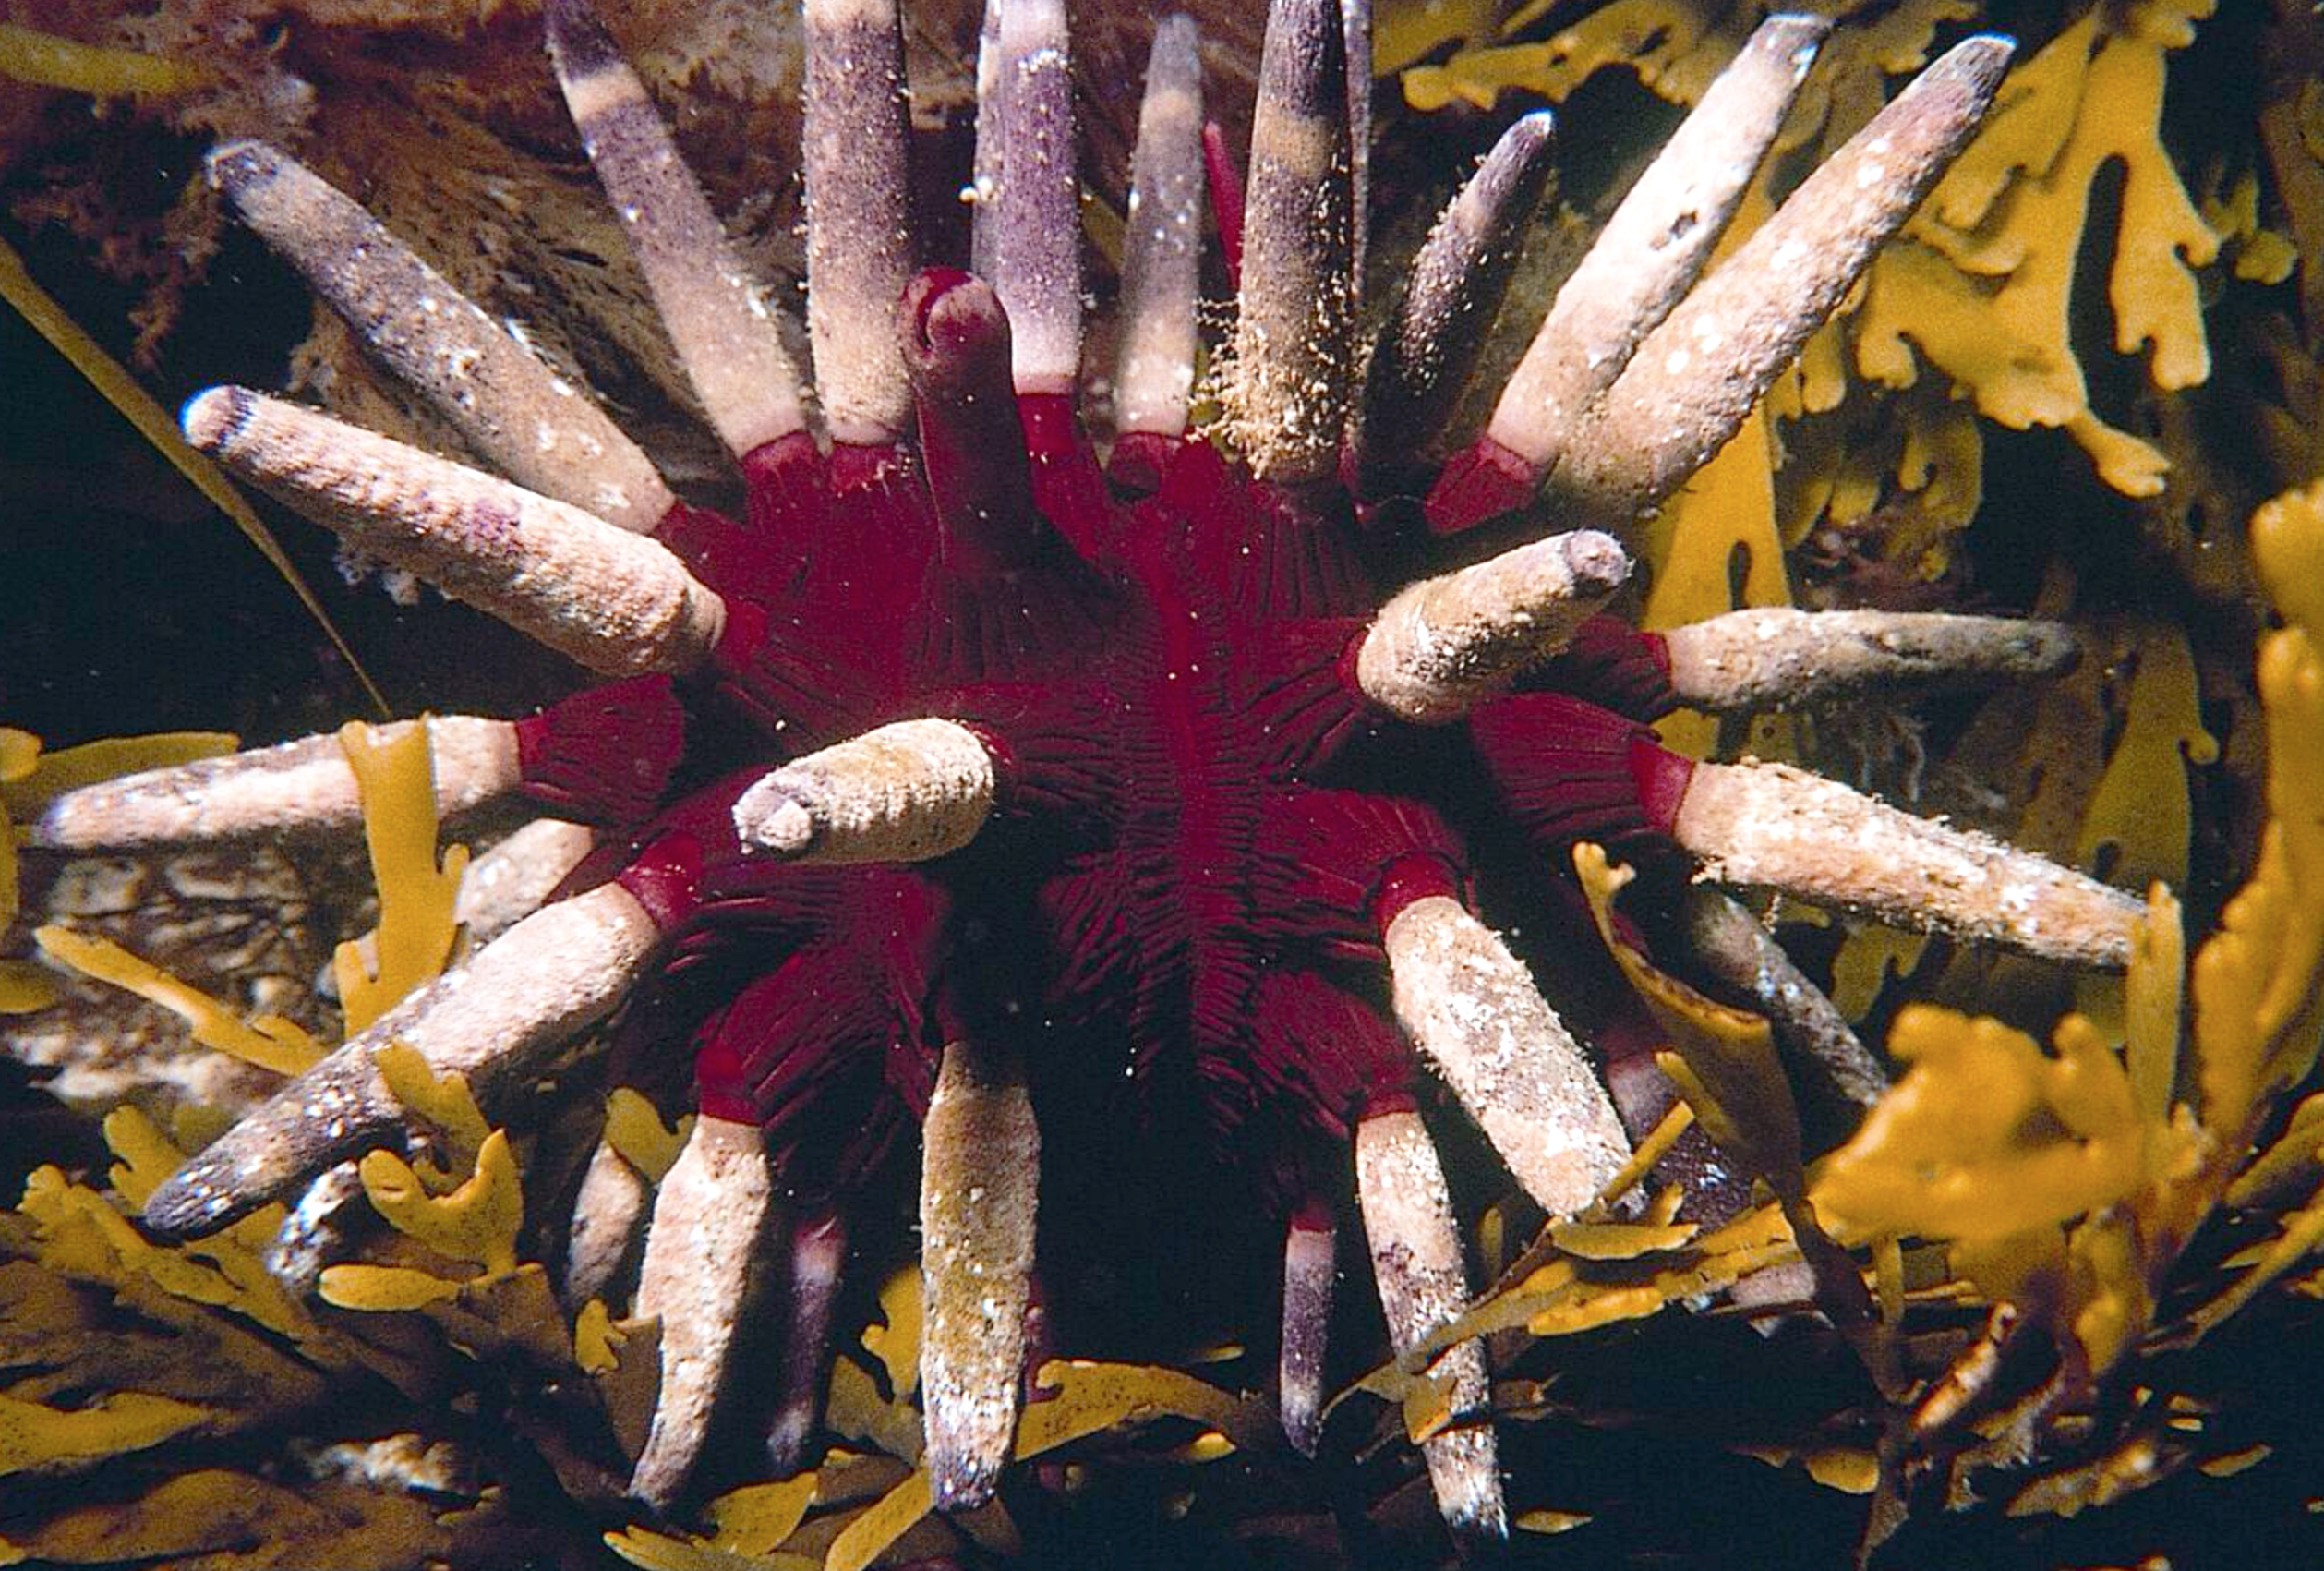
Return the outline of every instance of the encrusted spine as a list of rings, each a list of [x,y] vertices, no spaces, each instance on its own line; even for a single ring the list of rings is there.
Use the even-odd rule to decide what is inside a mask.
[[[1355,1137],[1356,1187],[1391,1341],[1400,1355],[1408,1355],[1464,1310],[1469,1295],[1460,1240],[1440,1162],[1416,1113],[1403,1110],[1378,1112],[1359,1121]],[[1490,1391],[1482,1342],[1474,1338],[1444,1350],[1428,1368],[1444,1384],[1453,1424],[1421,1444],[1440,1512],[1457,1535],[1490,1541],[1507,1537],[1508,1518],[1499,1471],[1497,1441],[1487,1420]]]
[[[1033,1251],[1041,1141],[1021,1065],[1013,1050],[962,1040],[947,1045],[922,1130],[921,1209],[924,1324],[921,1360],[932,1498],[940,1509],[969,1508],[990,1500],[1009,1451],[1020,1400]]]
[[[210,175],[251,225],[289,260],[396,376],[417,390],[480,451],[520,483],[634,532],[650,531],[667,515],[674,499],[650,460],[579,389],[543,362],[347,197],[279,150],[256,140],[222,144],[210,157]]]
[[[657,1509],[667,1509],[678,1500],[699,1458],[727,1378],[742,1308],[750,1299],[753,1272],[775,1212],[774,1180],[758,1127],[706,1115],[698,1118],[680,1155],[658,1188],[635,1300],[636,1315],[660,1321],[660,1392],[646,1444],[631,1476],[630,1493]]]

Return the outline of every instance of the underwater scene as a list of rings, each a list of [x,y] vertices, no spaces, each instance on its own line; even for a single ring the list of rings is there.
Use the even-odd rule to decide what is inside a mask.
[[[2324,1558],[2324,13],[2303,0],[0,0],[0,1566],[860,1570],[864,1567],[2246,1566]]]

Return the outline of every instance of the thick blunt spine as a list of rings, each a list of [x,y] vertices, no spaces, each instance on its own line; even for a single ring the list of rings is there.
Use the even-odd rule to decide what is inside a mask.
[[[1358,1124],[1355,1140],[1357,1191],[1382,1307],[1393,1347],[1401,1357],[1419,1346],[1466,1309],[1469,1294],[1459,1234],[1440,1162],[1418,1115],[1405,1109],[1371,1114]],[[1472,1338],[1439,1354],[1429,1372],[1450,1384],[1446,1396],[1457,1425],[1423,1441],[1422,1448],[1439,1511],[1456,1536],[1494,1541],[1506,1537],[1508,1526],[1494,1434],[1489,1423],[1490,1392],[1482,1342]]]
[[[922,468],[948,567],[964,578],[1028,562],[1051,538],[1049,526],[1034,508],[1032,473],[1026,437],[1011,383],[1011,323],[990,284],[955,270],[931,268],[915,276],[897,308],[898,341],[904,345],[915,404]]]
[[[1382,932],[1390,966],[1393,1010],[1408,1035],[1443,1077],[1526,1192],[1554,1217],[1571,1216],[1589,1204],[1627,1159],[1629,1146],[1619,1115],[1579,1045],[1501,940],[1452,898],[1429,894],[1390,915]]]
[[[943,719],[896,722],[794,760],[765,777],[741,794],[732,811],[739,841],[748,851],[812,863],[897,863],[928,860],[965,846],[982,826],[995,801],[998,781],[991,755],[973,731]]]
[[[1554,175],[1552,116],[1537,110],[1513,123],[1441,215],[1415,257],[1385,330],[1373,349],[1364,400],[1363,473],[1367,493],[1377,492],[1399,470],[1427,451],[1445,433],[1511,280],[1525,232]]]
[[[2125,966],[2144,903],[2129,894],[1990,837],[1914,816],[1832,781],[1788,766],[1696,764],[1671,823],[1670,835],[1702,861],[1704,876],[1719,883],[1778,890],[1916,930],[1945,932],[1975,941],[2005,945],[2041,958],[2116,969]]]
[[[369,1028],[291,1082],[156,1189],[143,1210],[147,1226],[171,1239],[208,1234],[250,1212],[348,1154],[393,1139],[403,1121],[402,1108],[372,1063],[373,1051],[397,1040],[421,1052],[435,1073],[461,1072],[488,1106],[503,1081],[525,1071],[552,1047],[612,1012],[658,949],[661,934],[643,906],[619,885],[606,885],[539,911],[379,1019]]]
[[[1326,1393],[1328,1335],[1334,1294],[1337,1236],[1328,1213],[1319,1206],[1293,1215],[1285,1229],[1278,1378],[1279,1413],[1285,1438],[1295,1452],[1312,1458],[1319,1440]]]
[[[139,852],[274,837],[351,833],[362,824],[362,805],[357,782],[336,733],[143,772],[79,788],[58,795],[30,827],[30,843],[42,849],[79,853]],[[521,779],[513,723],[473,717],[440,717],[380,727],[381,739],[396,738],[423,724],[427,730],[437,812],[447,818],[471,811],[512,792]]]
[[[1184,15],[1172,15],[1158,24],[1150,51],[1132,170],[1122,284],[1121,338],[1114,389],[1116,430],[1175,437],[1186,429],[1196,363],[1203,181],[1201,148],[1202,83],[1195,22]]]
[[[1764,20],[1628,193],[1574,273],[1570,276],[1498,403],[1487,434],[1546,475],[1584,415],[1630,363],[1643,338],[1668,318],[1702,272],[1779,127],[1831,24],[1822,18],[1780,13]]]
[[[708,1433],[752,1289],[753,1271],[775,1209],[775,1184],[762,1133],[756,1126],[705,1115],[698,1116],[685,1145],[656,1191],[634,1306],[635,1315],[660,1321],[660,1384],[648,1438],[633,1469],[629,1493],[658,1510],[668,1510],[680,1497]]]
[[[553,0],[547,7],[548,42],[563,94],[584,145],[624,229],[687,376],[729,450],[739,457],[802,428],[797,376],[771,315],[634,71],[622,59],[586,0]]]
[[[1021,1396],[1039,1180],[1040,1138],[1020,1061],[1014,1051],[962,1041],[946,1046],[924,1125],[921,1199],[924,1322],[920,1367],[932,1501],[941,1510],[970,1508],[990,1499],[1009,1455]]]
[[[807,205],[808,308],[817,390],[832,440],[863,447],[894,442],[910,429],[910,392],[895,332],[895,307],[916,265],[909,216],[908,121],[897,10],[892,0],[809,0],[805,7],[804,165]]]
[[[1547,501],[1604,522],[1632,518],[1660,503],[1734,434],[1761,395],[1829,314],[1973,133],[1991,103],[2013,52],[2008,40],[1982,34],[1966,41],[1941,57],[1824,163],[1649,336],[1573,441],[1549,483]]]
[[[1711,976],[1749,998],[1767,1017],[1778,1042],[1796,1068],[1825,1084],[1841,1099],[1867,1109],[1888,1089],[1888,1075],[1827,995],[1801,972],[1759,918],[1735,900],[1717,889],[1696,886],[1687,890],[1685,911],[1687,942],[1695,961]]]
[[[724,624],[724,604],[666,549],[571,505],[277,399],[231,386],[201,393],[187,405],[182,419],[187,441],[333,530],[360,550],[413,573],[591,669],[614,675],[687,671],[705,660]]]
[[[975,80],[976,113],[970,185],[965,196],[970,206],[971,227],[969,272],[988,281],[994,274],[994,250],[997,244],[996,201],[1002,173],[1004,136],[1000,94],[1000,30],[1006,0],[985,0],[981,21]]]
[[[1081,330],[1079,190],[1066,10],[1062,0],[1000,0],[995,94],[980,104],[980,117],[998,111],[1000,130],[998,183],[990,229],[990,280],[1010,320],[1013,383],[1019,393],[1070,394],[1078,374]]]
[[[600,1139],[585,1169],[573,1202],[565,1250],[564,1298],[568,1307],[577,1309],[592,1298],[604,1298],[633,1251],[650,1215],[650,1191],[646,1178],[608,1140]]]
[[[2077,655],[2072,631],[2055,622],[1996,617],[1871,610],[1804,611],[1782,607],[1740,610],[1663,632],[1672,689],[1681,703],[1717,713],[1783,707],[1840,696],[1880,686],[2050,676],[2066,668]]]
[[[587,826],[552,818],[539,818],[511,832],[472,859],[464,872],[452,912],[471,946],[486,945],[542,906],[597,842],[596,831]],[[377,930],[371,928],[353,940],[367,974],[377,973]],[[439,779],[440,816],[443,815]]]
[[[354,1256],[360,1249],[364,1220],[373,1215],[356,1161],[343,1161],[325,1169],[298,1192],[260,1256],[266,1270],[293,1293],[304,1296],[317,1291],[323,1270]]]
[[[474,858],[464,872],[453,912],[476,945],[487,944],[541,908],[565,878],[596,845],[596,832],[589,827],[554,818],[540,818],[522,826]]]
[[[1433,725],[1455,720],[1523,666],[1555,650],[1626,581],[1632,563],[1614,538],[1594,530],[1552,537],[1444,576],[1411,585],[1384,606],[1358,644],[1355,670],[1358,685],[1369,700],[1409,721]]]
[[[1243,262],[1233,362],[1225,393],[1232,438],[1258,477],[1285,484],[1321,479],[1333,473],[1351,414],[1355,327],[1354,234],[1343,22],[1335,0],[1275,0],[1263,49],[1245,208]]]
[[[792,1226],[789,1245],[788,1317],[766,1443],[768,1464],[777,1477],[789,1477],[805,1465],[818,1419],[830,1360],[833,1313],[846,1263],[848,1238],[845,1223],[837,1214],[826,1210],[806,1215]]]
[[[1338,0],[1342,21],[1343,89],[1349,155],[1349,196],[1352,219],[1349,272],[1360,301],[1368,254],[1369,184],[1369,155],[1372,131],[1373,50],[1372,0]]]
[[[355,203],[286,154],[260,141],[235,141],[221,146],[210,156],[210,177],[271,247],[289,260],[391,372],[423,394],[483,455],[527,488],[589,511],[623,529],[643,533],[659,525],[675,500],[649,460],[578,388],[549,368]]]

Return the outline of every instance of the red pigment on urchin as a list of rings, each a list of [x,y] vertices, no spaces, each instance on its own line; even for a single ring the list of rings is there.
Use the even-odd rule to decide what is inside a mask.
[[[920,410],[916,443],[819,452],[797,434],[746,457],[747,524],[681,505],[657,533],[730,608],[713,671],[685,689],[696,733],[739,769],[633,824],[575,875],[574,887],[617,876],[674,939],[660,987],[632,1005],[620,1061],[642,1070],[641,1035],[690,1037],[702,1110],[765,1125],[790,1182],[844,1195],[924,1109],[942,1043],[959,1031],[1011,1031],[1029,1045],[1037,1091],[1130,1078],[1134,1118],[1167,1085],[1222,1157],[1287,1206],[1307,1187],[1296,1148],[1345,1136],[1359,1114],[1411,1105],[1420,1087],[1417,1061],[1383,1009],[1382,924],[1415,898],[1467,892],[1461,841],[1437,812],[1380,784],[1363,743],[1383,722],[1354,687],[1350,654],[1378,602],[1349,495],[1339,484],[1261,482],[1198,435],[1126,439],[1103,474],[1069,399],[1009,391],[1007,321],[989,286],[963,272],[930,269],[905,294],[898,319]],[[971,850],[917,870],[798,868],[743,854],[729,809],[766,765],[891,720],[925,715],[963,721],[989,742],[1003,776],[998,818]],[[1523,827],[1546,842],[1639,829],[1673,785],[1630,719],[1561,694],[1520,694],[1479,706],[1470,735]],[[1656,647],[1607,622],[1583,639],[1566,677],[1643,715],[1668,706]]]

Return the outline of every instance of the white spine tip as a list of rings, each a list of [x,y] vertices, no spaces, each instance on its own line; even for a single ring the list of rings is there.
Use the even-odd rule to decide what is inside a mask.
[[[1354,191],[1355,169],[1347,115],[1346,50],[1343,17],[1331,0],[1280,0],[1270,10],[1262,56],[1246,195],[1244,258],[1232,365],[1220,393],[1228,415],[1227,432],[1258,477],[1289,484],[1319,479],[1333,472],[1354,404],[1355,310]]]
[[[991,755],[975,733],[953,721],[924,719],[890,724],[791,762],[753,784],[738,799],[732,811],[737,835],[747,850],[823,863],[914,862],[938,857],[967,844],[981,828],[994,803],[998,783]]]
[[[238,389],[223,386],[207,389],[191,396],[181,408],[180,426],[187,442],[200,451],[211,452],[226,442],[247,407],[246,396]]]
[[[1439,578],[1409,586],[1382,609],[1358,647],[1355,678],[1366,697],[1401,718],[1421,724],[1441,724],[1457,719],[1529,662],[1555,650],[1627,580],[1632,560],[1613,537],[1592,529],[1550,538]]]
[[[814,817],[802,804],[785,797],[769,812],[762,812],[750,818],[750,832],[745,843],[775,854],[794,856],[805,851],[814,836]],[[738,822],[746,811],[744,804],[737,804]],[[764,802],[751,805],[763,807]]]
[[[481,453],[523,486],[596,514],[622,529],[643,533],[658,526],[676,500],[645,455],[596,405],[345,194],[281,151],[256,141],[222,148],[211,160],[211,175],[253,229],[295,267],[388,369],[424,397]]]
[[[565,1300],[575,1308],[594,1298],[603,1298],[620,1272],[643,1232],[649,1211],[650,1190],[644,1177],[608,1142],[599,1141],[575,1197],[565,1251]]]
[[[1649,333],[1590,413],[1586,428],[1571,433],[1549,489],[1551,502],[1592,516],[1632,518],[1660,503],[1730,440],[1766,389],[1829,315],[1971,136],[1992,101],[2011,51],[2006,41],[1989,35],[1960,44],[1928,68],[1794,190],[1783,204]]]
[[[803,423],[796,378],[774,318],[761,304],[754,285],[642,84],[585,5],[561,0],[550,6],[548,36],[561,91],[608,199],[622,220],[630,248],[646,279],[680,362],[728,448],[738,457],[798,430]]]
[[[337,734],[326,734],[100,781],[58,794],[28,828],[30,842],[43,849],[76,852],[149,852],[176,847],[352,833],[362,822],[362,803],[355,778]],[[507,722],[473,717],[447,716],[379,727],[379,738],[390,741],[423,725],[427,732],[435,802],[440,816],[460,816],[504,797],[519,784],[521,770],[514,728]]]
[[[1156,25],[1136,145],[1123,269],[1121,342],[1115,377],[1116,429],[1177,436],[1186,428],[1195,368],[1203,183],[1199,138],[1202,116],[1201,75],[1193,19],[1175,13]]]
[[[1013,383],[1020,393],[1070,392],[1078,372],[1081,332],[1080,232],[1076,138],[1066,7],[1056,0],[1005,0],[999,7],[996,97],[986,101],[981,112],[1000,115],[998,183],[990,234],[993,284],[1010,320]]]
[[[1285,1232],[1278,1380],[1280,1417],[1287,1443],[1301,1455],[1313,1457],[1320,1436],[1327,1374],[1328,1335],[1334,1297],[1336,1234],[1332,1228],[1294,1222]]]
[[[911,423],[910,392],[894,326],[895,305],[909,280],[913,262],[902,50],[896,6],[885,0],[812,0],[805,8],[802,159],[807,209],[808,317],[817,385],[831,437],[840,442],[874,446],[895,441]]]
[[[1436,445],[1453,417],[1499,311],[1522,250],[1523,236],[1553,176],[1554,124],[1550,112],[1539,109],[1512,124],[1439,218],[1406,272],[1397,303],[1375,346],[1365,393],[1363,455],[1366,489],[1375,492],[1393,489],[1402,474]]]

